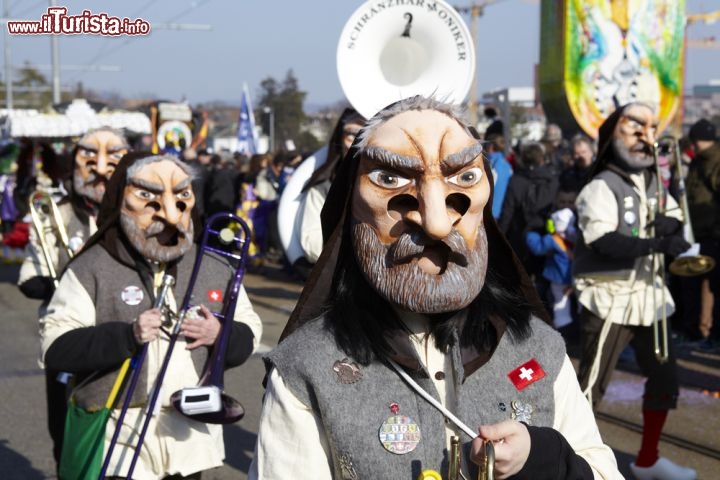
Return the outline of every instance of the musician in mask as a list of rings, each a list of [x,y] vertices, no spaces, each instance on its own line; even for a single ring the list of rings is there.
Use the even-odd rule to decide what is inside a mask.
[[[96,218],[106,185],[121,158],[129,149],[128,143],[122,131],[107,127],[101,127],[88,132],[79,139],[72,153],[73,163],[72,180],[68,182],[67,195],[58,200],[58,208],[61,218],[52,220],[52,212],[43,224],[48,226],[43,232],[44,238],[41,242],[35,229],[31,229],[28,253],[21,267],[18,283],[21,292],[29,298],[42,300],[39,310],[39,316],[44,315],[49,300],[56,287],[46,260],[46,254],[51,260],[53,269],[58,275],[70,259],[68,249],[75,254],[96,230]],[[53,455],[57,466],[60,458],[66,411],[66,392],[67,374],[46,367],[46,397],[49,432],[53,442]],[[58,234],[50,229],[55,221],[61,222],[67,234],[68,245],[64,247]]]
[[[416,479],[423,472],[430,478],[448,478],[451,437],[461,437],[460,467],[466,478],[476,478],[486,442],[494,442],[496,478],[620,478],[612,451],[602,442],[590,406],[581,392],[561,336],[537,316],[546,315],[531,283],[496,225],[491,212],[492,177],[480,143],[454,107],[420,96],[399,101],[376,114],[361,130],[332,183],[322,214],[325,245],[277,348],[266,357],[269,371],[254,460],[248,477],[254,479],[332,479],[375,478]],[[470,439],[441,409],[446,409],[479,436]],[[413,386],[402,373],[419,385]]]
[[[581,305],[583,352],[579,367],[579,382],[592,401],[593,406],[597,406],[606,390],[621,352],[630,343],[642,373],[647,377],[642,398],[643,424],[642,443],[638,454],[631,466],[635,478],[642,480],[689,480],[697,478],[694,470],[677,465],[658,454],[658,443],[669,410],[677,407],[678,386],[674,348],[670,341],[667,361],[659,360],[655,354],[653,324],[665,313],[668,317],[674,310],[673,300],[661,277],[666,273],[654,268],[653,255],[679,255],[691,246],[683,239],[681,217],[677,202],[662,188],[659,192],[653,151],[658,120],[652,106],[642,103],[630,103],[619,108],[608,117],[599,129],[599,152],[590,181],[580,192],[576,202],[580,234],[576,244],[573,267],[578,300]],[[660,209],[651,205],[659,200]]]
[[[193,240],[200,232],[192,187],[192,168],[173,156],[130,153],[123,157],[109,183],[99,212],[98,230],[81,253],[70,262],[41,322],[42,352],[49,367],[74,373],[78,380],[72,397],[78,406],[90,412],[105,404],[122,362],[147,343],[147,355],[108,468],[108,476],[125,478],[132,458],[151,389],[160,387],[159,408],[153,415],[132,477],[137,480],[170,478],[199,478],[199,472],[222,465],[224,455],[222,427],[188,419],[171,407],[169,396],[182,388],[195,386],[220,334],[221,322],[210,312],[221,310],[233,271],[227,262],[216,256],[199,251]],[[225,367],[237,366],[244,362],[259,344],[262,326],[245,292],[241,287],[231,323]],[[204,256],[191,294],[201,309],[185,318],[163,382],[159,387],[154,382],[168,348],[168,336],[177,321],[178,308],[186,294],[197,254]],[[153,308],[162,278],[167,273],[175,277],[175,284],[165,299],[165,309]],[[124,389],[106,428],[105,449],[115,430],[120,407],[129,392]]]
[[[315,264],[322,250],[323,241],[320,214],[332,181],[343,158],[346,154],[365,120],[357,111],[351,108],[347,108],[343,112],[336,125],[328,144],[327,157],[324,163],[314,171],[302,189],[299,213],[296,222],[299,229],[300,243],[305,256],[294,266],[306,278],[310,268]]]

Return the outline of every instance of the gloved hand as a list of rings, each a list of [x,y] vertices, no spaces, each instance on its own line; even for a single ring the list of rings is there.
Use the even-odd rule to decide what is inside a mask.
[[[654,237],[666,237],[680,232],[683,225],[680,221],[674,218],[658,213],[653,221],[646,225],[646,229],[649,230],[654,227]]]
[[[672,235],[662,238],[656,239],[656,244],[653,249],[654,251],[658,251],[671,256],[675,257],[688,250],[692,245],[679,235]]]

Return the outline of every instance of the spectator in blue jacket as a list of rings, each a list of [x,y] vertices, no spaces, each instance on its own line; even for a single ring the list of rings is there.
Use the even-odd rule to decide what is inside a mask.
[[[486,140],[487,155],[494,177],[494,187],[492,209],[493,218],[498,219],[501,213],[503,203],[509,182],[513,172],[511,165],[507,160],[504,154],[505,148],[505,141],[504,136],[500,133],[489,134]]]

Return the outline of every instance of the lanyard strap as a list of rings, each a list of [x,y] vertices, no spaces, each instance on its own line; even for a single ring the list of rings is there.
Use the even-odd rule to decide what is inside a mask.
[[[447,418],[451,421],[461,430],[465,433],[472,439],[477,438],[477,433],[470,428],[459,419],[443,405],[433,397],[418,384],[395,362],[388,357],[387,360],[390,364],[412,388],[433,406],[441,412]]]

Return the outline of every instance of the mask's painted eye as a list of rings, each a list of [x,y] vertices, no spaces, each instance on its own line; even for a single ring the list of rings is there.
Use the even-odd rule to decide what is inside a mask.
[[[475,185],[481,180],[483,173],[482,169],[479,167],[475,167],[464,171],[456,175],[447,178],[447,181],[461,187],[470,187]]]
[[[383,170],[373,170],[367,175],[375,185],[388,189],[399,189],[409,184],[411,180],[390,172]]]
[[[157,196],[157,195],[149,191],[142,189],[138,189],[134,191],[134,193],[137,197],[143,200],[148,201],[154,200]]]
[[[177,194],[177,198],[183,200],[187,200],[191,198],[192,198],[193,194],[191,190],[186,190]]]
[[[84,149],[86,148],[79,147],[78,150],[78,155],[79,155],[86,158],[94,158],[97,156],[97,152],[92,150]]]

